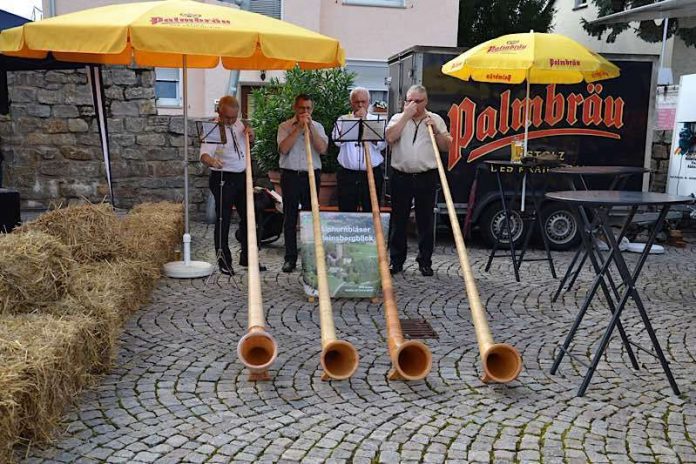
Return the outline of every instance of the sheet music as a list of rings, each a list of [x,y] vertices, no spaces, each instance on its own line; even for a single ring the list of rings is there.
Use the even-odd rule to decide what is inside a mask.
[[[364,124],[363,135],[363,141],[377,142],[385,140],[385,133],[386,119],[367,119],[362,123]]]
[[[218,123],[213,121],[196,121],[199,139],[201,143],[218,144],[223,144],[221,137],[221,132],[219,129]]]
[[[336,121],[336,126],[339,135],[335,141],[342,142],[359,141],[360,135],[360,124],[361,118],[345,117]],[[375,142],[384,140],[386,119],[362,119],[363,130],[362,137],[362,141]]]
[[[356,118],[342,118],[336,121],[336,125],[338,130],[339,137],[338,135],[337,141],[357,141],[359,137],[359,123],[360,119]]]

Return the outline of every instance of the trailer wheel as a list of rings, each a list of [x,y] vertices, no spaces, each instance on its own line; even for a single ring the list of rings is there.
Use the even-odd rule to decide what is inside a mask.
[[[549,246],[552,250],[563,251],[574,248],[580,243],[581,239],[579,229],[579,222],[575,214],[568,208],[561,204],[552,203],[542,208],[542,215],[543,233],[545,233],[548,240]]]
[[[484,240],[490,247],[494,246],[497,236],[500,240],[500,246],[505,247],[509,247],[509,235],[512,235],[516,247],[521,244],[525,234],[527,225],[521,218],[518,211],[511,211],[510,218],[512,234],[508,234],[505,215],[501,203],[497,202],[488,206],[483,212],[479,220],[480,228]]]

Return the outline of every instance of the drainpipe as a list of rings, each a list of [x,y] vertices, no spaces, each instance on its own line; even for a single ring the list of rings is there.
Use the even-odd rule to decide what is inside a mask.
[[[673,77],[671,68],[664,68],[665,55],[667,43],[667,38],[669,22],[669,18],[665,17],[663,21],[663,34],[661,47],[660,60],[658,75],[658,85],[671,85],[673,82]]]
[[[57,16],[56,15],[56,5],[55,0],[48,0],[48,12],[46,16],[49,17]]]

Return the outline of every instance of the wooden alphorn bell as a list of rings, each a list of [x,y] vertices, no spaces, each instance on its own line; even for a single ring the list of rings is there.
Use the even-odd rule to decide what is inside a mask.
[[[432,128],[429,124],[428,129],[436,162],[443,194],[446,202],[448,213],[466,289],[482,362],[484,373],[482,377],[482,382],[490,382],[507,383],[516,379],[521,371],[522,367],[522,360],[518,350],[508,343],[495,343],[488,324],[485,311],[481,303],[478,288],[470,265],[466,248],[443,165]]]
[[[269,379],[268,369],[277,358],[277,345],[275,340],[265,329],[265,321],[263,309],[260,276],[253,189],[253,180],[249,133],[246,131],[246,166],[245,170],[247,246],[248,254],[248,332],[240,340],[237,347],[237,352],[241,361],[250,371],[249,380],[253,381]]]
[[[387,341],[389,354],[392,361],[392,368],[387,376],[391,380],[420,380],[426,377],[432,368],[432,354],[428,347],[421,341],[404,339],[398,313],[391,275],[389,268],[386,244],[381,219],[380,210],[372,165],[370,148],[369,143],[363,142],[366,170],[378,256],[378,266],[381,279],[384,309],[386,321]]]
[[[359,360],[358,352],[350,342],[337,339],[332,311],[330,295],[321,227],[319,205],[312,156],[308,123],[304,124],[304,136],[310,193],[315,251],[316,267],[318,282],[319,304],[322,349],[320,362],[323,369],[322,380],[343,380],[352,376],[358,368]]]

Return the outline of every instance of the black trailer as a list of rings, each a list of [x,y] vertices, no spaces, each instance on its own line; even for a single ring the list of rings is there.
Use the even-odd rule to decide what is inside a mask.
[[[511,143],[523,135],[525,85],[505,85],[462,81],[442,74],[441,66],[466,49],[416,46],[389,58],[389,116],[400,111],[406,92],[411,85],[420,84],[428,88],[429,109],[443,117],[447,123],[454,140],[449,152],[442,154],[454,200],[459,214],[469,214],[473,225],[477,227],[486,241],[491,243],[501,229],[503,218],[499,192],[493,176],[481,167],[484,160],[510,160]],[[658,56],[606,54],[605,57],[621,68],[621,77],[592,84],[560,85],[531,85],[530,110],[532,124],[529,130],[529,151],[531,155],[554,153],[569,164],[586,165],[616,165],[650,167]],[[574,247],[579,241],[578,222],[571,211],[562,204],[544,201],[542,207],[542,222],[551,247],[560,250]],[[524,235],[525,222],[515,215],[513,227],[515,241],[521,240]],[[647,190],[649,179],[647,173],[642,179],[636,178],[627,185],[628,189]],[[549,189],[567,189],[567,185],[557,178],[549,178]],[[478,170],[474,207],[469,210],[471,188]],[[434,213],[447,215],[441,198]],[[591,187],[602,188],[601,181]]]

